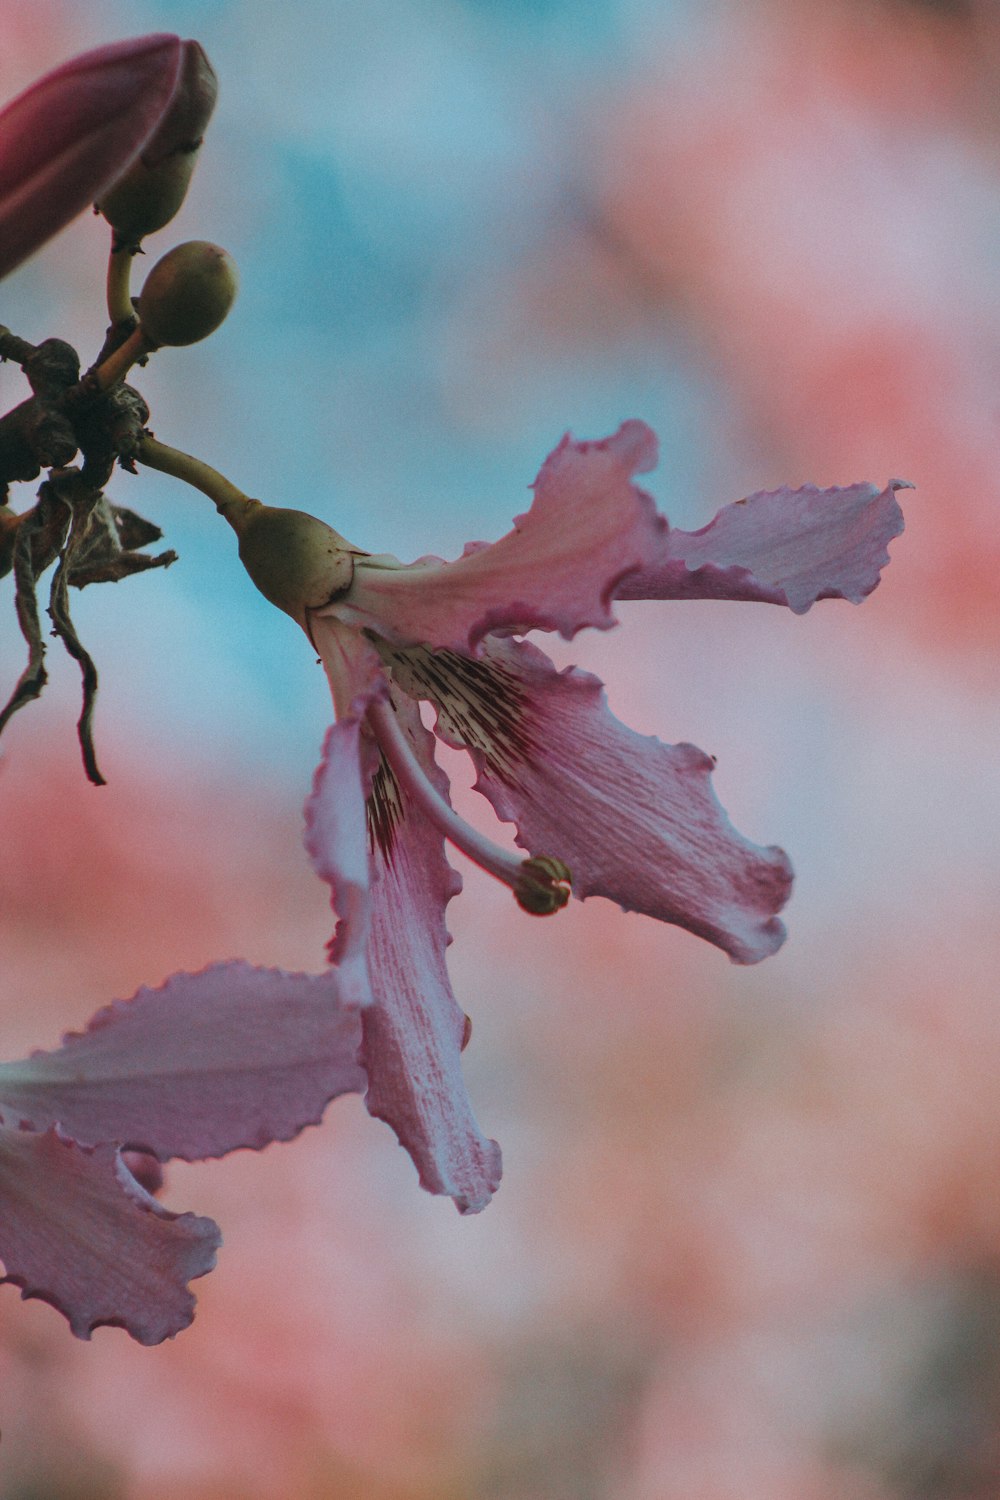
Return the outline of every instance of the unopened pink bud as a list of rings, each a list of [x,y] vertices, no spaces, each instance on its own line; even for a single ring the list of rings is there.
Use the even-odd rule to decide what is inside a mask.
[[[125,174],[100,199],[96,205],[115,232],[116,248],[137,249],[143,238],[168,224],[183,203],[195,166],[201,141],[217,97],[217,78],[201,46],[196,41],[184,41],[180,80],[173,101],[151,139]]]
[[[174,98],[182,73],[183,45],[176,35],[157,34],[118,43],[78,56],[37,81],[0,112],[0,276],[7,274],[120,178],[151,137]]]
[[[177,87],[169,109],[142,152],[142,159],[147,166],[154,167],[173,154],[192,151],[200,144],[214,109],[218,95],[218,78],[201,45],[196,40],[185,40],[182,44],[181,67]]]

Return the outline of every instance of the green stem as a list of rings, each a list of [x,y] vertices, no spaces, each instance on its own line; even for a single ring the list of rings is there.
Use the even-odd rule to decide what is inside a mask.
[[[196,458],[161,442],[150,435],[144,435],[134,454],[138,462],[172,475],[202,492],[214,501],[217,509],[239,535],[243,531],[252,513],[259,508],[261,502],[249,497],[218,471]]]
[[[90,371],[87,378],[96,384],[97,389],[103,392],[122,379],[131,367],[139,360],[158,347],[145,333],[140,325],[132,331],[124,342],[100,364]]]
[[[132,260],[132,251],[127,247],[122,249],[112,248],[108,263],[106,286],[108,312],[112,324],[118,327],[133,327],[137,320],[131,298],[130,287]]]

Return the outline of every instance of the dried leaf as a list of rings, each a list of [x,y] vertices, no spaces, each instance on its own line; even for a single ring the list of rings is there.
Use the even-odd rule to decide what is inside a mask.
[[[152,568],[169,566],[178,559],[175,551],[169,550],[154,556],[143,555],[137,549],[159,539],[162,535],[161,529],[129,509],[112,504],[102,492],[90,514],[86,532],[81,534],[71,557],[66,556],[67,582],[78,589],[94,583],[116,582],[127,576]]]

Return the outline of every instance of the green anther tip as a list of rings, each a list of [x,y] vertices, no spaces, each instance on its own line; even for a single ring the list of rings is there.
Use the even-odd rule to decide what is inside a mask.
[[[514,889],[515,898],[522,909],[533,915],[550,915],[567,905],[571,891],[571,873],[567,865],[559,859],[547,856],[540,856],[526,859],[522,864],[518,881]]]

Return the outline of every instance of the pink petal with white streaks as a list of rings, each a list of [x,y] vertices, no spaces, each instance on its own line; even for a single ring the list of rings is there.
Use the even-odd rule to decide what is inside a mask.
[[[212,1270],[221,1236],[211,1219],[170,1213],[137,1184],[113,1146],[82,1147],[53,1129],[42,1133],[2,1125],[0,1129],[0,1254],[8,1280],[21,1288],[23,1297],[43,1298],[64,1314],[76,1336],[87,1340],[98,1324],[122,1326],[140,1343],[152,1346],[179,1332],[193,1320],[195,1300],[186,1283]]]
[[[305,808],[305,846],[314,870],[331,887],[331,904],[339,921],[328,947],[330,962],[337,964],[343,1002],[359,1007],[372,1003],[367,957],[370,920],[370,867],[366,804],[379,757],[364,723],[364,714],[373,699],[389,692],[384,673],[376,654],[366,641],[330,617],[314,616],[311,620],[314,641],[328,676],[338,718],[325,737],[321,758]]]
[[[529,512],[516,518],[513,531],[492,545],[471,544],[455,562],[424,560],[407,568],[370,567],[358,560],[351,590],[331,608],[340,619],[399,644],[421,644],[460,651],[474,650],[488,630],[558,630],[567,640],[586,625],[607,628],[615,623],[610,604],[617,585],[632,570],[654,566],[667,528],[649,496],[631,483],[632,475],[654,467],[657,454],[656,437],[644,423],[630,420],[605,441],[578,443],[566,437],[545,462],[534,485],[535,497]]]
[[[327,947],[330,961],[337,965],[344,1001],[356,1009],[371,1004],[367,954],[370,925],[369,857],[366,821],[366,798],[371,779],[371,767],[366,768],[369,748],[360,720],[351,717],[332,725],[325,738],[321,758],[305,808],[305,844],[314,871],[331,886],[331,904],[338,919],[335,932]]]
[[[129,1002],[118,1001],[97,1013],[84,1032],[67,1036],[59,1049],[0,1066],[0,1104],[8,1119],[15,1117],[39,1129],[56,1123],[76,1140],[90,1144],[108,1142],[152,1153],[161,1160],[214,1158],[238,1148],[260,1149],[273,1141],[291,1139],[307,1125],[318,1123],[329,1101],[343,1093],[362,1091],[366,1080],[357,1060],[361,1037],[357,1015],[341,1004],[336,972],[315,976],[256,968],[239,961],[214,966],[196,974],[177,974],[156,990],[142,988]]]
[[[446,861],[442,837],[419,812],[400,800],[393,782],[392,807],[384,822],[386,848],[374,854],[370,965],[375,1004],[363,1013],[364,1043],[363,1058],[369,1079],[368,1111],[390,1124],[416,1165],[424,1189],[452,1197],[461,1212],[478,1212],[488,1204],[501,1179],[501,1156],[496,1143],[483,1137],[475,1120],[463,1078],[460,1057],[467,1022],[451,990],[444,954],[450,940],[444,921],[445,906],[461,887],[461,879]],[[428,775],[446,796],[448,783],[432,761],[431,739],[413,706],[397,697],[397,710]]]
[[[156,34],[106,46],[76,57],[34,83],[0,112],[0,276],[6,275],[113,184],[137,156],[163,116],[176,89],[182,61],[182,43],[176,35]]]
[[[478,662],[451,664],[453,689],[446,699],[427,693],[440,707],[437,730],[449,743],[468,747],[478,770],[477,788],[489,799],[500,818],[516,823],[518,844],[534,855],[550,855],[569,864],[575,896],[605,895],[622,906],[683,927],[724,949],[736,963],[754,963],[775,952],[786,933],[777,915],[789,896],[792,876],[787,858],[779,848],[755,846],[734,829],[711,788],[712,759],[691,744],[668,745],[631,731],[610,713],[598,678],[574,668],[559,673],[544,654],[525,642],[494,640]]]
[[[694,532],[671,530],[664,540],[660,563],[623,578],[615,593],[620,599],[680,599],[711,598],[767,602],[788,606],[794,613],[804,613],[820,598],[842,598],[858,604],[878,585],[882,568],[889,562],[888,542],[903,531],[903,517],[894,492],[910,485],[894,479],[881,492],[869,483],[823,490],[812,486],[758,493],[722,509],[706,527]]]

